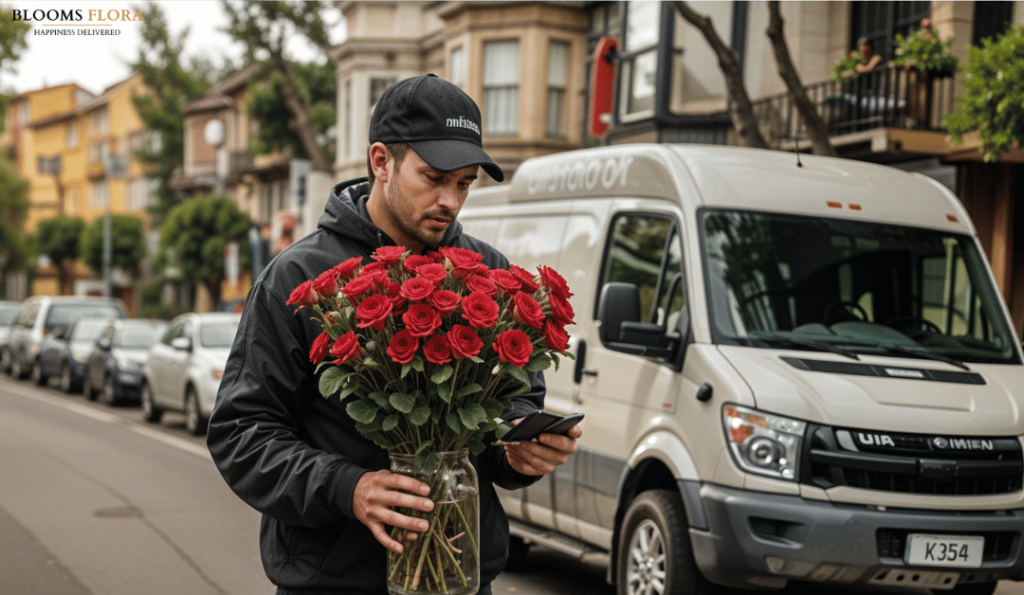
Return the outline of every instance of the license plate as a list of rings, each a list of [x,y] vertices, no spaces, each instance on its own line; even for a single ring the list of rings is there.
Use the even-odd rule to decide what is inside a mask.
[[[984,548],[984,537],[978,536],[957,536],[922,534],[908,534],[905,558],[906,563],[916,565],[977,568],[981,566]]]

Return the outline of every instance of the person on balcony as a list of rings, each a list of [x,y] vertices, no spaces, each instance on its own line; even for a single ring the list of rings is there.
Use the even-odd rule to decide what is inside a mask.
[[[854,66],[855,69],[858,74],[863,74],[871,72],[882,62],[882,56],[876,53],[873,43],[864,37],[860,37],[857,41],[857,46],[863,62]]]

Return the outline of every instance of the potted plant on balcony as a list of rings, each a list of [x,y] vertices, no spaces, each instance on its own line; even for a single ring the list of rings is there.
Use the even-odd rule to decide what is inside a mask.
[[[930,122],[934,80],[951,77],[957,69],[957,59],[952,55],[951,48],[952,40],[942,41],[932,27],[930,19],[921,20],[921,28],[906,37],[899,34],[895,36],[896,46],[893,66],[904,68],[909,73],[908,77],[909,98],[907,127],[927,127]]]

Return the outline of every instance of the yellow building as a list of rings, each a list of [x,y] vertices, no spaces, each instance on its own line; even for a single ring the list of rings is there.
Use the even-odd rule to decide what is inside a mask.
[[[154,184],[145,177],[142,165],[131,155],[134,150],[160,141],[145,131],[131,97],[145,91],[141,75],[132,76],[106,89],[101,95],[63,106],[64,110],[40,108],[39,118],[33,111],[31,121],[21,134],[19,161],[21,174],[30,182],[30,209],[25,227],[27,233],[33,232],[41,220],[63,214],[82,218],[88,224],[105,213],[108,205],[112,213],[141,216],[149,229],[147,208]],[[75,270],[74,294],[91,295],[102,293],[102,284],[84,264],[77,263]],[[132,307],[135,301],[133,280],[115,270],[113,277],[114,293]],[[53,271],[39,270],[32,288],[32,294],[54,294],[59,292]],[[110,177],[108,167],[112,155],[126,156],[128,166],[124,176]]]

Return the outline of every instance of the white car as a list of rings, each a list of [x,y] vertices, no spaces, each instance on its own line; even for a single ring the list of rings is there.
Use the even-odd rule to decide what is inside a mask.
[[[213,409],[221,378],[240,319],[240,313],[188,313],[173,319],[162,339],[150,347],[148,360],[144,363],[141,396],[143,419],[150,423],[159,423],[165,410],[185,413],[187,431],[195,436],[205,433],[209,417]]]

